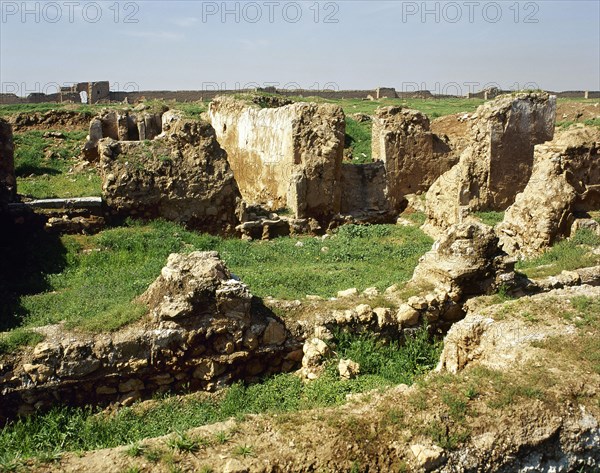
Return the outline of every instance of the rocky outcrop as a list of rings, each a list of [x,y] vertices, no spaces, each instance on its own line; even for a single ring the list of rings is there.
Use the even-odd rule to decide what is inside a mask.
[[[131,110],[105,109],[97,116],[92,119],[89,124],[89,132],[88,139],[83,148],[83,153],[86,158],[93,161],[97,160],[99,156],[98,151],[98,142],[103,138],[109,138],[120,141],[137,141],[152,140],[162,132],[162,115],[168,110],[166,106],[161,107],[157,109],[152,109],[142,104]]]
[[[16,195],[16,181],[14,167],[14,149],[12,129],[10,124],[6,121],[0,118],[0,214],[6,210],[7,204],[13,201]]]
[[[387,172],[387,179],[388,197],[391,207],[397,211],[401,209],[405,194],[411,194],[426,191],[437,178],[453,166],[458,161],[452,153],[448,143],[430,131],[430,123],[428,118],[420,112],[396,106],[390,106],[377,109],[373,118],[372,137],[372,153],[373,159],[383,161]]]
[[[514,261],[507,258],[505,253],[498,246],[498,239],[491,227],[478,223],[456,224],[448,229],[442,238],[435,243],[432,250],[424,255],[415,270],[413,275],[412,282],[418,285],[432,285],[443,288],[447,291],[452,299],[460,300],[471,296],[491,293],[501,284],[506,284],[512,276]]]
[[[296,218],[314,218],[323,222],[340,211],[340,178],[344,144],[345,122],[341,107],[328,104],[297,103],[271,108],[260,108],[255,104],[227,97],[221,97],[214,100],[209,106],[209,116],[220,144],[227,152],[228,159],[243,197],[248,204],[260,204],[272,210],[288,208]]]
[[[99,143],[103,196],[111,214],[118,217],[162,218],[182,223],[191,228],[220,233],[231,233],[239,222],[243,212],[240,194],[224,151],[217,142],[214,131],[208,123],[189,120],[174,120],[168,124],[168,128],[162,137],[151,141],[115,141],[109,138],[102,139]]]
[[[441,239],[435,242],[432,250],[424,255],[415,269],[410,284],[417,287],[431,287],[435,289],[424,297],[413,296],[399,308],[399,318],[417,320],[425,318],[430,322],[437,321],[439,317],[449,323],[464,317],[464,310],[462,306],[467,299],[476,296],[495,292],[501,284],[512,285],[514,280],[514,261],[507,258],[505,253],[498,246],[498,239],[491,227],[478,223],[456,224],[448,229]]]
[[[531,175],[534,159],[534,145],[552,139],[554,128],[556,99],[544,93],[519,93],[521,94],[503,96],[479,107],[473,116],[469,140],[470,144],[461,154],[459,162],[450,170],[440,176],[427,192],[426,209],[428,220],[425,228],[434,235],[436,229],[444,229],[455,223],[463,222],[466,216],[473,211],[504,210],[514,202],[516,195],[524,189]]]
[[[58,401],[71,404],[106,404],[116,402],[126,405],[138,399],[169,390],[196,389],[211,390],[237,379],[253,380],[259,375],[292,370],[300,363],[302,343],[292,338],[281,321],[252,296],[244,283],[234,279],[216,252],[195,252],[188,255],[172,254],[156,280],[140,298],[140,302],[148,307],[149,315],[139,323],[115,333],[90,336],[65,332],[64,328],[57,330],[57,334],[23,353],[19,361],[0,364],[0,420],[48,407]]]
[[[499,234],[502,245],[508,253],[521,256],[534,255],[549,247],[560,238],[569,236],[576,214],[594,210],[600,210],[600,130],[593,127],[575,127],[559,134],[552,142],[536,146],[536,161],[531,178],[523,192],[518,194],[514,204],[507,209],[504,220],[499,227]]]

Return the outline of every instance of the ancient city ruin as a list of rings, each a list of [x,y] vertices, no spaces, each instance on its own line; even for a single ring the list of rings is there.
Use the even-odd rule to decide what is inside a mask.
[[[70,327],[65,321],[38,326],[33,331],[41,340],[0,357],[0,422],[8,426],[22,416],[38,416],[60,405],[132,408],[160,395],[218,394],[241,382],[251,386],[290,372],[306,387],[333,375],[344,383],[358,379],[368,367],[350,358],[335,358],[344,337],[372,337],[386,343],[408,343],[421,332],[445,338],[435,373],[462,379],[500,368],[511,374],[523,360],[534,360],[543,341],[575,332],[596,313],[586,312],[565,329],[560,315],[546,315],[547,325],[533,329],[530,320],[507,315],[518,303],[526,307],[530,318],[542,317],[533,309],[552,297],[560,308],[575,300],[597,301],[600,272],[598,263],[530,278],[517,265],[585,232],[588,239],[600,237],[600,172],[598,127],[585,125],[556,130],[557,97],[541,91],[501,95],[480,105],[474,112],[449,115],[433,120],[420,111],[386,101],[397,96],[380,87],[376,97],[385,102],[370,115],[349,113],[338,104],[295,100],[274,93],[216,97],[198,116],[190,116],[175,103],[116,104],[98,109],[82,123],[78,113],[55,112],[13,115],[0,121],[0,216],[6,237],[22,238],[24,234],[99,236],[112,229],[138,228],[157,219],[181,225],[173,238],[186,231],[244,244],[275,248],[281,238],[294,238],[296,252],[316,244],[318,259],[332,253],[342,227],[375,229],[382,223],[435,237],[433,246],[418,255],[407,281],[385,287],[350,287],[329,298],[308,294],[297,300],[258,297],[224,260],[230,255],[195,248],[187,239],[183,251],[173,252],[133,300],[142,315],[120,328],[92,333]],[[504,445],[497,453],[479,432],[452,442],[430,441],[415,435],[395,455],[383,454],[380,472],[397,465],[397,457],[417,471],[488,471],[532,466],[546,472],[560,462],[574,468],[600,465],[598,421],[582,407],[580,418],[573,414],[552,428],[536,418],[537,438],[492,430]],[[59,128],[82,127],[87,134],[78,150],[82,168],[98,170],[102,197],[31,199],[20,193],[14,156],[23,132]],[[282,457],[261,470],[262,453],[236,459],[215,459],[218,471],[305,471],[307,462],[321,465],[316,441],[294,430],[288,435],[309,445],[306,459],[279,446]],[[401,384],[385,392],[369,391],[377,400],[360,408],[369,419],[378,405],[388,411],[397,405],[419,419],[417,387]],[[355,163],[347,144],[348,120],[356,118],[371,129],[371,161]],[[328,407],[336,419],[364,394],[347,394],[348,406]],[[114,242],[95,248],[82,246],[80,253],[104,255]],[[380,441],[400,446],[397,433],[388,439],[387,426],[378,432]],[[104,83],[89,84],[90,98],[104,94]],[[496,225],[484,223],[485,212],[502,212]],[[403,238],[383,235],[385,252]],[[449,421],[449,429],[462,429],[463,413]],[[57,131],[43,131],[46,139],[64,140]],[[585,261],[596,261],[598,247],[593,244]],[[206,443],[205,451],[216,457],[219,445]],[[501,456],[525,448],[529,456]],[[243,430],[257,444],[269,441]],[[466,402],[485,396],[481,387]],[[543,398],[530,396],[545,409]],[[336,472],[346,468],[332,460]],[[471,464],[470,451],[480,455]],[[269,423],[268,433],[281,428]],[[391,269],[398,261],[386,261]]]

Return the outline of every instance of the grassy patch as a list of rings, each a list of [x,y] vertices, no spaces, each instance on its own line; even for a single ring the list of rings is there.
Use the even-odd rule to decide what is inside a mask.
[[[372,161],[371,147],[372,135],[371,129],[372,125],[371,121],[363,122],[358,122],[350,117],[346,117],[346,127],[345,148],[350,150],[352,157],[352,162],[358,164],[370,162]]]
[[[97,196],[101,195],[101,181],[94,167],[90,166],[85,170],[74,171],[75,166],[80,163],[78,156],[87,136],[85,131],[64,132],[65,139],[43,138],[44,131],[33,131],[14,134],[15,150],[15,171],[19,193],[26,196],[36,198]]]
[[[474,214],[481,222],[485,224],[493,227],[504,220],[504,212],[492,211],[488,211],[486,212],[475,212]]]
[[[520,261],[516,264],[516,269],[531,278],[539,278],[558,274],[564,270],[573,270],[579,268],[596,265],[600,263],[600,256],[592,254],[591,250],[600,245],[600,237],[588,229],[580,229],[573,238],[560,241],[540,256],[532,259]]]
[[[7,463],[18,458],[38,457],[43,454],[114,447],[121,445],[130,445],[123,453],[133,457],[150,455],[149,450],[136,443],[145,438],[151,438],[175,432],[175,436],[168,441],[167,446],[178,451],[195,451],[206,442],[181,433],[190,428],[252,413],[269,412],[273,413],[290,412],[313,407],[330,406],[344,402],[346,394],[403,382],[412,382],[415,376],[433,367],[439,355],[440,345],[429,341],[426,328],[422,328],[414,337],[408,337],[404,344],[392,343],[385,347],[372,338],[341,336],[337,341],[338,358],[352,356],[361,363],[361,375],[352,380],[340,380],[333,370],[337,360],[332,360],[324,376],[320,379],[306,384],[292,374],[283,374],[272,377],[259,384],[247,386],[239,383],[227,388],[218,396],[194,398],[167,398],[144,409],[134,407],[122,409],[111,415],[96,413],[90,408],[57,407],[45,414],[32,416],[9,423],[0,432],[0,451],[5,453]],[[238,455],[248,456],[254,453],[252,447],[244,444],[235,446],[232,451]],[[230,441],[233,434],[221,434],[217,440],[220,444]]]
[[[107,230],[93,236],[67,235],[61,237],[61,265],[34,265],[39,271],[39,289],[31,288],[29,292],[14,291],[22,295],[19,301],[20,318],[11,327],[31,327],[66,321],[67,327],[96,332],[114,330],[141,317],[146,309],[133,302],[159,274],[169,254],[175,252],[217,250],[233,272],[249,285],[255,296],[296,299],[312,293],[331,298],[339,290],[355,287],[362,289],[373,286],[382,290],[394,283],[408,281],[421,255],[430,249],[431,240],[417,228],[385,225],[341,227],[335,235],[324,241],[318,238],[282,238],[270,241],[246,242],[190,232],[175,224],[162,221],[155,221],[149,224],[132,223],[128,226]],[[302,241],[303,246],[296,246],[297,241]]]
[[[0,334],[0,354],[13,352],[20,347],[25,346],[31,346],[36,344],[43,340],[44,337],[40,334],[26,329],[18,328],[20,329],[13,330],[9,332]]]

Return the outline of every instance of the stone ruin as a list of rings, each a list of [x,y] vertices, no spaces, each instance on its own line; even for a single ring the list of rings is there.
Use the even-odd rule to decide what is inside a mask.
[[[298,366],[302,356],[301,343],[294,338],[279,319],[251,295],[244,283],[234,279],[216,252],[194,252],[186,255],[172,254],[160,275],[139,299],[150,311],[143,321],[111,334],[92,335],[65,333],[64,328],[58,327],[57,334],[25,352],[21,357],[0,365],[0,389],[2,396],[0,407],[0,420],[46,408],[59,401],[73,405],[118,403],[128,405],[141,398],[149,398],[154,393],[200,389],[212,390],[239,379],[252,380],[271,373],[290,371]]]
[[[518,194],[514,203],[506,211],[504,221],[499,225],[498,232],[503,248],[510,254],[521,256],[532,256],[551,246],[557,239],[570,236],[577,228],[588,228],[600,234],[600,225],[594,219],[576,218],[586,216],[589,211],[600,209],[600,131],[593,127],[574,127],[562,132],[551,142],[535,147],[535,163],[530,180],[522,193]]]
[[[8,204],[14,200],[16,196],[16,181],[14,167],[14,149],[12,129],[10,124],[5,120],[0,118],[0,214],[5,213],[7,209]]]
[[[451,151],[449,143],[430,131],[430,123],[428,118],[420,112],[396,106],[378,108],[373,118],[372,135],[372,154],[373,160],[383,162],[386,170],[387,192],[386,192],[390,207],[396,212],[402,210],[404,195],[425,192],[437,178],[453,166],[458,161]]]
[[[470,144],[462,153],[457,164],[438,178],[428,191],[426,196],[427,230],[434,234],[440,229],[444,229],[455,223],[462,222],[469,213],[476,211],[503,211],[514,202],[516,195],[524,189],[532,173],[534,145],[553,139],[556,104],[555,97],[542,93],[520,93],[513,95],[503,96],[478,108],[471,118]]]
[[[116,141],[111,138],[102,138],[98,143],[103,194],[107,206],[112,217],[123,218],[129,216],[147,219],[162,218],[181,223],[188,227],[218,233],[233,233],[235,228],[243,218],[244,209],[238,187],[227,159],[227,155],[216,140],[214,129],[207,122],[183,119],[173,115],[164,114],[164,128],[160,136],[150,141]]]
[[[98,142],[103,138],[109,138],[120,141],[137,141],[152,140],[162,132],[162,116],[168,109],[165,105],[156,110],[154,110],[142,104],[131,110],[107,109],[103,111],[97,116],[92,119],[89,125],[89,130],[88,141],[84,144],[83,153],[86,158],[91,161],[97,161],[99,156],[98,151]]]
[[[297,218],[314,218],[323,223],[340,212],[341,186],[341,164],[343,156],[345,122],[342,108],[328,104],[296,103],[270,108],[260,108],[256,104],[221,96],[210,103],[209,118],[221,146],[226,150],[228,159],[245,201],[249,204],[260,204],[273,211],[286,208]]]

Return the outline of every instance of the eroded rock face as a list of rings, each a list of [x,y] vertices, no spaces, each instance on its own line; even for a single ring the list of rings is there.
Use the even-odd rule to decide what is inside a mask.
[[[374,160],[384,161],[387,173],[388,195],[392,209],[400,210],[405,195],[426,191],[437,178],[449,169],[457,162],[457,158],[451,153],[451,149],[448,143],[430,131],[430,123],[428,118],[420,112],[396,106],[392,106],[377,109],[373,118],[372,139],[372,155]]]
[[[426,228],[431,227],[444,229],[455,223],[463,222],[466,216],[473,211],[495,210],[499,211],[504,210],[513,203],[516,195],[524,189],[532,173],[534,153],[534,145],[552,139],[554,127],[556,102],[554,97],[544,93],[523,93],[504,96],[480,106],[472,117],[472,124],[469,139],[469,146],[462,152],[459,162],[448,171],[440,176],[427,192],[426,211],[428,218]]]
[[[536,161],[531,178],[523,192],[517,195],[515,203],[507,209],[504,220],[500,225],[498,231],[503,248],[510,254],[530,257],[551,246],[559,238],[569,236],[576,212],[584,212],[600,209],[600,130],[593,127],[577,127],[562,132],[552,142],[536,146]]]
[[[450,301],[459,302],[473,296],[491,293],[501,284],[506,284],[510,283],[514,274],[512,270],[515,262],[506,258],[506,254],[498,248],[498,240],[492,228],[486,225],[478,223],[456,224],[448,229],[442,238],[435,243],[432,250],[424,255],[415,270],[412,279],[413,283],[422,286],[431,285],[446,292]]]
[[[320,221],[326,220],[339,212],[341,191],[340,185],[341,165],[343,154],[345,126],[344,114],[340,107],[328,104],[297,103],[271,108],[259,108],[254,104],[227,97],[221,97],[214,100],[209,106],[209,116],[220,144],[227,151],[228,159],[243,197],[250,204],[260,204],[274,210],[287,207],[294,216],[301,218],[315,218]]]
[[[16,195],[16,181],[14,169],[14,149],[12,129],[10,125],[7,121],[0,119],[0,214],[8,203],[13,201]]]
[[[194,252],[190,254],[171,254],[160,275],[139,299],[150,311],[143,322],[114,333],[93,335],[71,334],[62,328],[60,338],[49,339],[26,351],[16,363],[0,365],[0,391],[2,395],[0,406],[0,420],[51,406],[58,398],[62,403],[83,404],[118,402],[125,405],[155,393],[169,390],[194,389],[212,390],[238,379],[255,379],[258,375],[291,370],[299,365],[298,352],[303,343],[293,338],[280,320],[256,300],[242,282],[235,280],[216,252]]]
[[[224,151],[217,143],[213,128],[207,123],[189,120],[176,120],[171,122],[163,137],[150,141],[115,141],[109,138],[99,140],[100,168],[103,184],[103,195],[112,214],[120,217],[129,216],[145,218],[161,218],[182,223],[191,228],[220,233],[231,233],[239,222],[243,211],[240,194]]]

